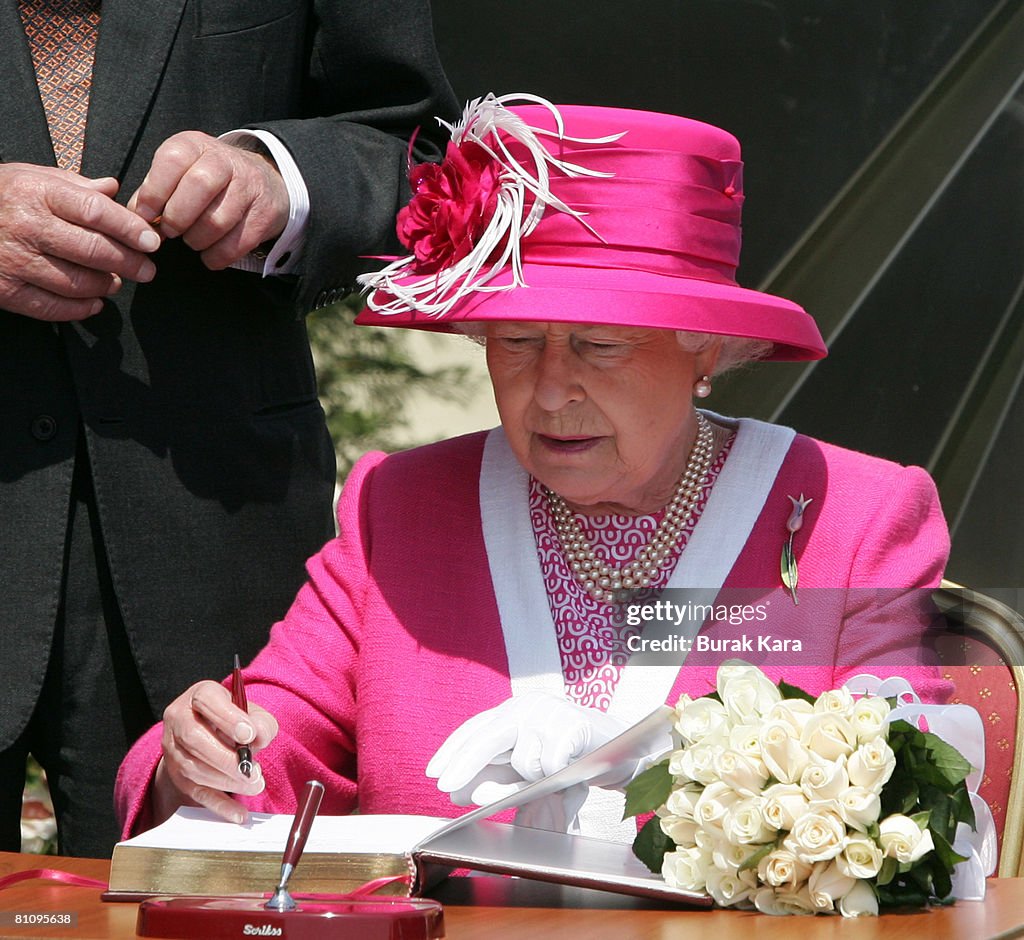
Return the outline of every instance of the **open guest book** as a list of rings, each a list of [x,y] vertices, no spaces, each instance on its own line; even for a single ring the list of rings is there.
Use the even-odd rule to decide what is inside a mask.
[[[599,777],[622,764],[668,748],[668,707],[663,707],[604,745],[561,770],[505,797],[452,820],[410,815],[321,816],[316,819],[289,888],[296,893],[345,893],[379,877],[407,875],[411,878],[386,887],[381,893],[420,894],[456,868],[503,874],[709,906],[708,896],[672,888],[635,858],[629,844],[494,822],[487,817]],[[157,827],[117,844],[113,851],[107,900],[134,900],[153,895],[257,895],[272,889],[279,879],[282,852],[289,832],[291,816],[253,813],[246,826],[226,822],[199,808],[186,807]]]

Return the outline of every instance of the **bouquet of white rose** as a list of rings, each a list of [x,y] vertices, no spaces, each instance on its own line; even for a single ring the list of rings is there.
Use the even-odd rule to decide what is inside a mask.
[[[786,683],[775,684],[753,665],[731,660],[718,669],[716,693],[695,699],[683,695],[673,713],[673,731],[679,747],[665,760],[639,775],[627,788],[626,817],[654,812],[633,843],[636,855],[673,886],[692,891],[706,890],[719,905],[741,907],[773,914],[839,912],[846,916],[877,914],[879,907],[920,906],[950,898],[955,867],[972,855],[976,870],[990,863],[978,859],[965,836],[976,827],[976,807],[989,819],[987,808],[966,784],[973,767],[955,748],[922,726],[918,716],[932,705],[908,710],[896,700],[870,693],[857,698],[845,687],[814,696]],[[985,872],[972,878],[983,894]]]

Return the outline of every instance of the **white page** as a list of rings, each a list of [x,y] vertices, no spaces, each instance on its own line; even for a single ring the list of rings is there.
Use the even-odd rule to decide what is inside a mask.
[[[249,822],[241,825],[223,820],[202,807],[181,807],[164,823],[121,843],[130,846],[188,850],[196,849],[261,852],[283,852],[294,817],[283,814],[250,813]],[[319,816],[315,818],[304,852],[404,854],[433,832],[446,825],[451,820],[415,815],[361,815]]]

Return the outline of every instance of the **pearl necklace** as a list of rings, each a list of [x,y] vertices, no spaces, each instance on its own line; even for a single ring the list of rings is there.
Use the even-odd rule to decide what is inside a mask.
[[[701,413],[696,413],[698,432],[686,466],[662,519],[649,541],[637,554],[633,560],[621,568],[613,568],[597,556],[574,514],[562,497],[544,486],[544,491],[564,556],[576,580],[592,598],[603,604],[625,599],[630,590],[649,587],[660,568],[673,551],[698,502],[714,453],[714,437],[712,425]]]

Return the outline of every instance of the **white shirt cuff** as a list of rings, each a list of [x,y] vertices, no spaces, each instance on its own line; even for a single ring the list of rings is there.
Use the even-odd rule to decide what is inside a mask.
[[[253,252],[233,264],[234,268],[259,273],[265,276],[291,273],[296,267],[304,245],[309,214],[309,194],[299,169],[289,151],[275,135],[262,129],[233,130],[221,135],[220,140],[247,149],[258,149],[247,145],[260,141],[268,151],[275,162],[285,184],[289,198],[289,216],[285,228],[267,253]]]

